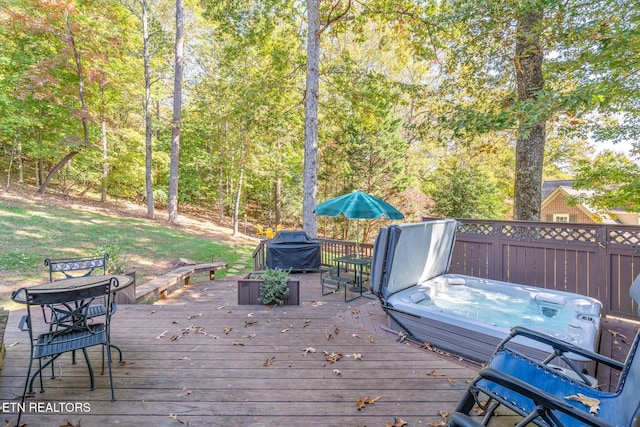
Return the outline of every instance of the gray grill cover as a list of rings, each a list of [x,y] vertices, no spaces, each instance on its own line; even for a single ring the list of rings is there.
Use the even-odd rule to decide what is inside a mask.
[[[267,242],[267,246],[266,263],[268,268],[277,268],[285,270],[290,269],[294,271],[320,270],[320,242],[310,238],[304,231],[280,231],[275,237]]]

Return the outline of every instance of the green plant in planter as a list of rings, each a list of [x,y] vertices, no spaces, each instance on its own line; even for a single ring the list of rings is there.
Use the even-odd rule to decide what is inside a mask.
[[[291,270],[282,270],[275,268],[277,269],[268,269],[261,274],[261,278],[263,281],[260,288],[260,295],[257,300],[266,305],[276,303],[280,305],[284,304],[284,300],[283,298],[289,295],[288,283]]]

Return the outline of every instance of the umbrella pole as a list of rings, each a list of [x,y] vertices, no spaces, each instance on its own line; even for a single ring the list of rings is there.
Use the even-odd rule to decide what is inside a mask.
[[[359,247],[359,219],[356,219],[357,226],[356,233],[356,258],[360,258]]]

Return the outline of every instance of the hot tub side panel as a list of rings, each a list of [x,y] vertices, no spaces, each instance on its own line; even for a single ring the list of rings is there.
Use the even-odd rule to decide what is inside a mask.
[[[474,330],[473,325],[459,325],[449,322],[444,322],[436,318],[417,316],[391,308],[387,308],[389,329],[400,332],[409,331],[414,338],[420,342],[426,343],[438,350],[468,359],[475,362],[484,363],[490,359],[499,343],[507,335],[506,331],[502,337],[494,336]],[[512,344],[513,348],[530,357],[540,360],[544,359],[549,353],[549,351],[521,344]],[[595,366],[591,361],[571,360],[577,368],[594,376]],[[563,363],[557,360],[553,363],[562,367],[567,366]],[[401,327],[394,319],[398,320],[402,325]]]

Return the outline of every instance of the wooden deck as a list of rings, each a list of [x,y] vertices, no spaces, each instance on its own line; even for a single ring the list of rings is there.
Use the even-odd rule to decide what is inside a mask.
[[[261,306],[238,306],[235,281],[223,280],[201,283],[192,283],[155,305],[120,305],[113,318],[112,339],[124,352],[125,364],[113,363],[117,402],[111,402],[107,375],[99,376],[100,355],[98,350],[91,352],[98,388],[90,392],[86,367],[81,358],[77,365],[71,365],[70,356],[64,355],[56,365],[59,376],[53,380],[45,377],[45,391],[26,401],[43,406],[27,411],[21,421],[30,426],[105,426],[245,426],[254,425],[265,426],[313,425],[322,426],[384,426],[402,418],[412,427],[442,422],[441,414],[452,410],[475,371],[416,346],[395,342],[396,336],[380,329],[374,302],[363,298],[345,305],[342,294],[321,297],[318,274],[301,275],[301,305],[269,309]],[[5,338],[7,349],[0,378],[0,391],[4,412],[11,412],[11,404],[19,402],[28,361],[28,344],[25,333],[18,330],[17,323],[23,311],[10,313]],[[368,397],[373,402],[358,410],[358,401]],[[1,417],[15,423],[17,414],[4,413]],[[84,412],[69,411],[77,403]]]
[[[193,282],[153,305],[120,305],[113,318],[112,341],[124,351],[124,364],[113,363],[117,402],[111,402],[107,375],[100,376],[100,355],[98,349],[91,353],[96,374],[97,390],[91,391],[84,361],[72,366],[70,356],[64,355],[56,365],[58,379],[45,378],[45,392],[27,400],[27,405],[40,404],[34,408],[29,405],[21,421],[30,426],[278,426],[303,425],[326,426],[382,426],[403,420],[410,426],[439,425],[443,420],[443,415],[452,410],[476,372],[472,365],[454,357],[441,355],[412,344],[397,342],[397,335],[386,330],[386,321],[378,301],[362,298],[344,304],[343,293],[321,297],[319,274],[301,274],[301,305],[270,308],[259,306],[238,306],[235,280]],[[10,406],[19,402],[27,366],[29,349],[26,334],[18,330],[17,323],[23,311],[10,313],[5,336],[7,349],[0,377],[0,391],[4,411],[3,418],[14,424],[17,417]],[[618,324],[603,325],[603,336],[613,337],[606,345],[624,351],[624,340],[607,332]],[[359,410],[358,401],[371,400]],[[80,411],[70,411],[74,405],[80,405]],[[628,341],[634,337],[627,331]]]

